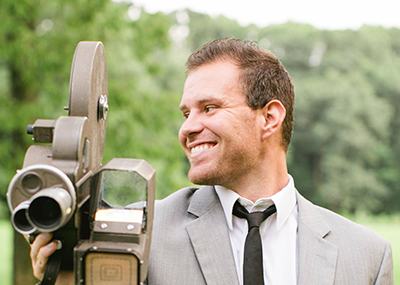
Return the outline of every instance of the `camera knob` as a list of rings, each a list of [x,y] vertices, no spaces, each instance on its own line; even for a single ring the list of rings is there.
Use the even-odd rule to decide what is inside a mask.
[[[27,134],[33,135],[33,125],[27,125]]]
[[[105,120],[107,119],[108,107],[108,100],[107,95],[100,95],[98,103],[98,119],[101,120]]]

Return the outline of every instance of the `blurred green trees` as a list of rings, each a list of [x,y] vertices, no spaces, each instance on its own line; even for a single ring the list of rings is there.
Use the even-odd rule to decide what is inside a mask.
[[[184,62],[190,53],[204,43],[218,37],[234,36],[240,38],[258,41],[260,46],[269,49],[279,57],[293,78],[296,93],[295,126],[292,142],[288,156],[289,170],[294,177],[297,189],[311,200],[338,211],[353,211],[364,209],[374,212],[399,211],[395,201],[400,199],[400,119],[397,115],[400,110],[400,30],[366,26],[356,31],[326,31],[316,29],[309,25],[290,23],[262,28],[252,25],[244,27],[224,17],[213,18],[189,11],[180,11],[166,15],[161,13],[149,14],[133,4],[126,2],[70,0],[66,1],[3,0],[0,5],[0,98],[0,190],[4,218],[6,211],[4,194],[15,170],[21,167],[26,148],[31,144],[29,136],[25,134],[26,124],[32,124],[37,118],[53,119],[66,114],[62,107],[68,104],[68,83],[73,51],[80,40],[100,40],[105,44],[109,79],[109,112],[104,162],[114,157],[144,158],[157,169],[157,197],[162,198],[179,188],[189,184],[186,176],[188,165],[176,137],[182,120],[178,107],[185,76]]]
[[[398,128],[399,120],[396,115],[400,104],[400,87],[398,78],[400,73],[400,45],[397,38],[400,34],[400,30],[365,26],[357,31],[320,31],[306,25],[296,25],[290,23],[275,27],[269,27],[259,32],[261,40],[266,42],[275,53],[280,54],[283,62],[293,77],[296,94],[295,127],[290,153],[289,166],[290,173],[295,177],[296,185],[300,191],[314,201],[337,211],[348,211],[365,210],[375,213],[383,211],[399,211],[395,201],[399,198]]]
[[[175,140],[179,125],[176,116],[180,114],[175,107],[179,101],[180,86],[185,77],[183,72],[172,80],[167,80],[168,76],[174,76],[174,65],[165,65],[171,57],[168,30],[171,25],[171,19],[168,15],[158,14],[152,15],[142,12],[129,3],[116,3],[106,0],[93,2],[80,0],[66,1],[17,1],[5,0],[0,3],[0,15],[2,23],[0,27],[0,98],[1,102],[0,123],[0,185],[2,217],[6,217],[5,196],[7,186],[16,169],[21,168],[26,149],[31,144],[30,137],[25,132],[27,124],[32,124],[37,118],[54,119],[67,114],[62,107],[68,105],[69,78],[73,52],[78,42],[82,40],[103,41],[106,50],[109,78],[109,96],[110,112],[104,162],[113,157],[128,157],[145,158],[159,170],[159,186],[163,186],[160,191],[165,197],[167,189],[183,187],[185,176],[182,168],[185,164],[183,158],[177,159],[180,150]],[[169,84],[175,80],[180,80],[178,84]]]

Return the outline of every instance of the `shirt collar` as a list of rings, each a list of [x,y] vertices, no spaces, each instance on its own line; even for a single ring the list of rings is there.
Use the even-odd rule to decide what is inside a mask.
[[[255,203],[247,199],[242,197],[235,192],[222,186],[217,185],[215,188],[220,200],[225,214],[229,229],[233,230],[232,215],[233,205],[238,199],[241,204],[246,207],[249,212],[254,211],[258,211],[266,209],[269,205],[275,204],[277,210],[277,214],[276,229],[279,230],[284,224],[289,217],[293,210],[297,202],[297,198],[296,198],[294,182],[292,177],[288,174],[289,181],[287,185],[281,190],[272,196],[258,199]]]

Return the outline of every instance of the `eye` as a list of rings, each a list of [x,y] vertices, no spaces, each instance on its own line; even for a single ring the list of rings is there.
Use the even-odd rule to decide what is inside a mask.
[[[216,109],[217,107],[213,105],[209,106],[206,106],[205,109],[206,113],[207,113]]]
[[[182,112],[182,117],[183,115],[184,119],[188,119],[188,118],[190,114],[189,112],[184,112],[183,114]]]

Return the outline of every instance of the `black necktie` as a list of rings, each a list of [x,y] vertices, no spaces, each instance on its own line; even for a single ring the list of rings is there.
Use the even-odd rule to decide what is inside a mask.
[[[243,274],[244,285],[264,285],[263,276],[263,268],[262,247],[260,234],[259,229],[260,224],[272,214],[276,212],[276,208],[274,204],[268,208],[264,212],[258,211],[250,213],[237,201],[236,201],[233,208],[233,214],[240,218],[246,219],[248,222],[248,232],[245,243],[244,255]]]

